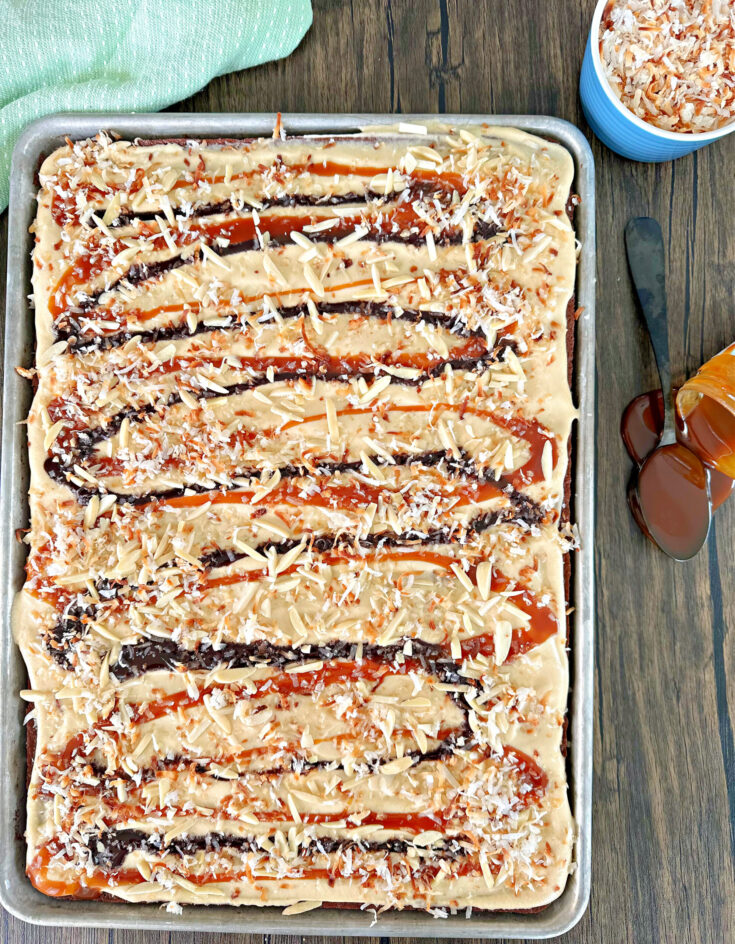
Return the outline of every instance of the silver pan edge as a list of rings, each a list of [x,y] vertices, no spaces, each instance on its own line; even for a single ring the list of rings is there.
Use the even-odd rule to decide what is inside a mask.
[[[32,366],[34,355],[34,327],[29,300],[32,238],[27,231],[35,215],[36,175],[42,159],[68,138],[79,139],[112,129],[124,137],[238,137],[270,135],[276,116],[272,114],[98,114],[58,114],[37,120],[23,131],[13,153],[10,186],[0,494],[0,599],[4,629],[0,643],[0,846],[6,851],[0,862],[0,903],[15,916],[38,925],[163,930],[357,936],[544,939],[560,935],[576,924],[585,912],[590,893],[595,599],[593,555],[595,524],[595,311],[596,277],[594,160],[587,140],[575,126],[555,117],[498,115],[283,114],[283,126],[289,134],[344,133],[401,120],[416,122],[439,119],[455,125],[484,123],[514,127],[558,141],[572,153],[576,169],[574,189],[582,199],[574,220],[580,244],[575,300],[582,311],[578,319],[574,363],[574,393],[580,413],[573,449],[572,515],[579,531],[581,548],[573,554],[569,723],[569,754],[570,800],[577,827],[574,870],[560,898],[538,913],[474,912],[468,920],[463,913],[440,920],[421,912],[386,912],[374,923],[372,913],[358,910],[318,909],[290,919],[275,908],[186,906],[181,916],[169,915],[157,905],[54,900],[33,889],[25,874],[25,845],[26,757],[23,706],[16,693],[27,684],[26,670],[11,633],[11,606],[24,578],[25,548],[16,540],[16,530],[28,527],[28,457],[24,424],[32,397],[31,385],[16,373],[16,366]]]

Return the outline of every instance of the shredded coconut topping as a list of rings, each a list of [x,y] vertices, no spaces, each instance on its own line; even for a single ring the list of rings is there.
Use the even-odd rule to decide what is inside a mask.
[[[735,119],[735,2],[731,0],[611,0],[606,9],[600,25],[600,55],[602,64],[613,91],[636,116],[664,130],[688,133],[702,133],[720,128]]]

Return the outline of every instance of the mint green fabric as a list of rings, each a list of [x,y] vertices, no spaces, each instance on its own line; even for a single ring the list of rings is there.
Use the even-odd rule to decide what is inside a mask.
[[[7,206],[9,169],[13,144],[23,127],[38,116],[65,111],[156,111],[199,90],[214,77],[289,55],[298,44],[313,21],[310,0],[0,0],[0,213]]]

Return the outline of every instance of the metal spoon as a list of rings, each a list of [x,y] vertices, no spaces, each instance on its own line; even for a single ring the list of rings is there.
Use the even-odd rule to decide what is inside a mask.
[[[700,459],[689,449],[677,441],[674,400],[669,359],[665,281],[664,246],[659,224],[653,219],[642,217],[629,220],[624,232],[628,262],[655,356],[663,393],[664,411],[664,427],[659,444],[647,457],[632,479],[628,494],[628,503],[636,521],[647,536],[662,550],[676,560],[687,560],[695,555],[706,541],[711,521],[711,507],[708,475]]]

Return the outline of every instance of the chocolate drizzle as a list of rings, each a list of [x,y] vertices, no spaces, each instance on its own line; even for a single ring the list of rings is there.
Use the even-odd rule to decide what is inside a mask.
[[[200,321],[192,332],[187,324],[176,324],[147,331],[135,332],[125,331],[88,338],[81,337],[81,325],[73,315],[69,314],[66,319],[67,327],[55,329],[55,340],[66,340],[70,342],[69,350],[73,353],[85,353],[96,350],[104,351],[122,346],[135,337],[142,343],[154,343],[191,337],[202,333],[243,330],[243,326],[234,315],[230,315],[231,323],[223,326],[212,326]],[[381,320],[400,319],[412,323],[424,323],[442,328],[456,336],[464,338],[484,336],[481,329],[469,330],[462,315],[403,308],[398,315],[394,306],[368,301],[333,302],[320,302],[319,309],[322,314],[348,314]],[[279,307],[278,314],[283,320],[308,316],[308,309],[306,305]],[[494,350],[498,351],[510,346],[517,355],[517,341],[505,337],[498,340]]]
[[[196,649],[186,649],[172,640],[155,639],[122,646],[119,658],[109,671],[119,681],[125,681],[152,671],[171,670],[209,671],[225,664],[229,668],[241,668],[259,665],[267,665],[283,671],[292,666],[305,664],[318,660],[326,662],[339,661],[355,661],[358,657],[358,644],[348,641],[338,641],[312,646],[308,654],[295,647],[278,645],[263,640],[253,643],[224,643],[218,649],[204,643]],[[411,639],[411,660],[427,673],[448,684],[464,684],[468,681],[459,674],[459,667],[445,647],[416,639]],[[391,645],[363,644],[361,659],[391,664],[396,662],[403,652],[407,638],[402,638]]]
[[[156,833],[148,834],[136,829],[104,830],[99,836],[90,837],[89,844],[94,864],[105,869],[114,870],[121,868],[126,856],[134,851],[172,855],[181,857],[194,855],[199,852],[217,852],[228,849],[241,853],[262,853],[263,849],[256,837],[232,835],[214,832],[203,835],[184,835],[176,837],[166,844],[163,835]],[[375,853],[405,855],[412,844],[404,840],[392,839],[382,841],[339,839],[321,837],[299,847],[299,858],[308,860],[320,855],[344,854],[350,849]],[[467,855],[467,849],[456,839],[444,839],[432,846],[432,850],[438,858],[456,859]]]

